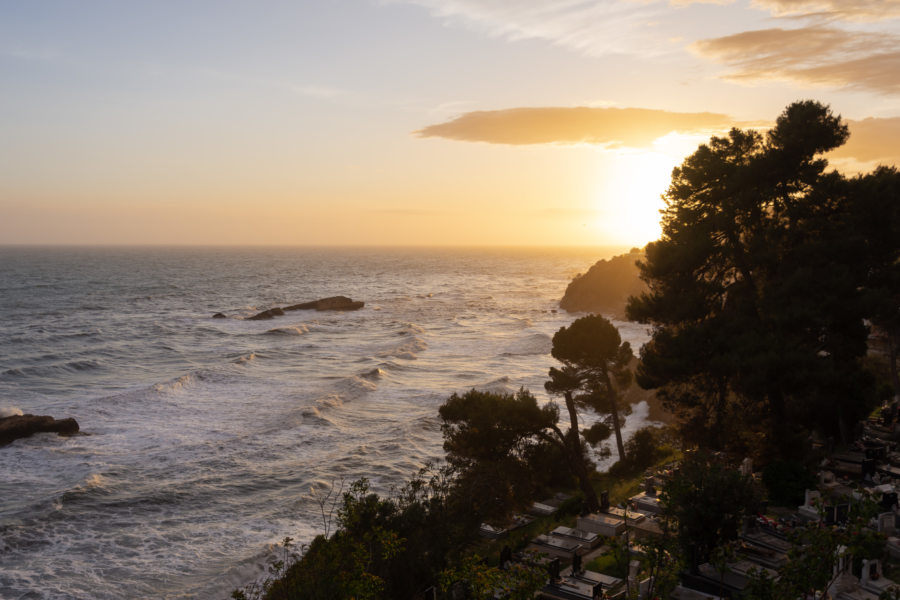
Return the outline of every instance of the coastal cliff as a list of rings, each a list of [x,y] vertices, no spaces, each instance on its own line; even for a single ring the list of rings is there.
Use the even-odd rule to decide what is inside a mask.
[[[586,273],[577,276],[570,282],[560,303],[560,307],[568,312],[589,312],[600,313],[618,318],[623,318],[628,297],[645,291],[646,286],[639,278],[639,272],[636,262],[644,257],[643,250],[635,248],[627,253],[596,262]]]

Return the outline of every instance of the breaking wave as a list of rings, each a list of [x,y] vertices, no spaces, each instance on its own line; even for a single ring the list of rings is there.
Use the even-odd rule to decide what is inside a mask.
[[[270,329],[265,332],[267,334],[295,336],[303,335],[309,332],[309,327],[306,325],[297,325],[293,326],[289,326]]]
[[[548,335],[544,333],[534,333],[516,341],[501,355],[505,356],[521,356],[547,354],[552,350],[552,338]]]

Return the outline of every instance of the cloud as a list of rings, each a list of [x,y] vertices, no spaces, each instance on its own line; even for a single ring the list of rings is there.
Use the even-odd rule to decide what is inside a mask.
[[[794,29],[771,28],[744,32],[728,36],[699,41],[691,45],[691,49],[700,56],[731,67],[725,78],[737,81],[785,80],[805,85],[816,85],[872,91],[884,94],[894,94],[900,91],[900,36],[884,33],[852,32],[825,26],[812,26]]]
[[[775,123],[764,121],[735,121],[726,115],[713,113],[682,113],[636,108],[579,108],[545,107],[470,112],[444,123],[429,126],[413,133],[422,138],[438,137],[452,140],[513,145],[540,144],[569,144],[586,143],[615,147],[650,148],[655,140],[672,132],[710,136],[723,135],[732,127],[754,128],[764,130],[771,128]],[[841,161],[850,161],[858,165],[891,164],[900,166],[900,117],[846,120],[851,133],[848,143],[828,155],[839,165]]]
[[[868,118],[861,120],[849,120],[850,137],[847,143],[832,153],[835,158],[850,158],[862,163],[875,163],[900,166],[900,117],[891,118]]]
[[[419,137],[438,137],[455,140],[514,145],[539,144],[568,144],[585,143],[615,146],[647,147],[656,139],[674,131],[686,133],[726,130],[734,123],[728,116],[714,113],[682,113],[638,108],[538,107],[534,108],[516,108],[501,110],[468,112],[448,122],[428,126],[413,133]]]
[[[770,11],[776,17],[796,16],[807,16],[854,21],[878,21],[900,17],[900,0],[754,0],[754,6]]]
[[[461,24],[493,37],[512,41],[538,39],[588,55],[597,56],[626,52],[648,55],[654,55],[669,49],[663,38],[654,34],[652,27],[646,27],[649,23],[658,21],[668,13],[667,4],[652,0],[613,1],[599,2],[592,0],[530,0],[526,2],[512,2],[508,0],[382,0],[386,2],[400,2],[422,6],[434,16],[450,24]],[[708,2],[717,0],[686,0]]]

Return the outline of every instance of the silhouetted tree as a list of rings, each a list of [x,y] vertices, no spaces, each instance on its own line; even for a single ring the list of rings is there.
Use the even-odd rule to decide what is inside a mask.
[[[692,572],[696,572],[698,566],[710,560],[715,548],[736,538],[744,516],[754,514],[758,507],[760,496],[758,488],[751,477],[742,475],[739,470],[710,454],[696,453],[686,456],[676,471],[669,476],[659,496],[665,507],[665,515],[674,519],[677,530],[676,539],[681,553]]]
[[[536,489],[558,470],[536,470],[536,465],[542,463],[548,453],[555,454],[558,462],[567,463],[569,457],[563,453],[562,441],[563,435],[557,427],[558,409],[554,404],[539,406],[534,396],[525,390],[510,394],[471,390],[461,395],[454,394],[439,408],[447,460],[456,473],[457,485],[468,499],[473,517],[485,521],[501,520],[514,510],[530,503]]]
[[[861,238],[865,246],[867,267],[865,274],[865,294],[867,315],[886,341],[894,395],[900,397],[900,371],[897,366],[900,355],[900,173],[893,167],[880,167],[872,173],[860,177],[854,182],[857,187],[850,213],[852,230]]]
[[[573,454],[582,452],[578,426],[578,410],[588,408],[609,419],[609,424],[615,436],[619,459],[625,461],[626,455],[621,430],[623,423],[623,413],[627,412],[629,406],[623,402],[624,392],[631,383],[632,375],[629,364],[633,356],[629,342],[623,342],[617,329],[611,322],[599,315],[589,315],[575,320],[570,326],[561,328],[554,336],[551,355],[563,364],[561,368],[551,368],[549,372],[550,380],[544,385],[548,393],[563,396],[570,421],[567,441]]]
[[[574,430],[564,432],[559,425],[559,406],[552,402],[539,407],[535,398],[525,389],[513,395],[471,390],[462,395],[453,394],[439,409],[448,463],[455,468],[461,487],[468,489],[472,512],[486,519],[504,517],[521,503],[531,501],[534,490],[558,477],[560,469],[547,470],[545,466],[552,462],[565,466],[576,480],[589,510],[599,510],[599,501],[590,481],[590,464],[580,440],[576,421]]]
[[[662,238],[648,245],[640,270],[650,291],[628,301],[629,318],[654,325],[653,339],[643,347],[637,377],[640,386],[659,390],[663,401],[680,416],[691,441],[718,448],[741,446],[742,452],[765,439],[765,450],[784,455],[795,454],[807,427],[841,434],[867,410],[866,395],[871,383],[860,366],[867,336],[861,290],[865,273],[864,251],[857,236],[847,235],[847,217],[854,191],[843,176],[825,172],[827,162],[819,156],[847,140],[847,126],[825,106],[809,100],[790,105],[765,136],[755,131],[733,129],[727,137],[714,137],[673,170],[672,182],[665,195]]]

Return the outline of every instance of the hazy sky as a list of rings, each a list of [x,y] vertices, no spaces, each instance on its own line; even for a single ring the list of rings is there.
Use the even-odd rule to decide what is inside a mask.
[[[0,0],[0,243],[117,244],[640,245],[656,237],[657,211],[671,168],[713,133],[771,122],[792,100],[821,99],[850,121],[852,139],[832,163],[848,171],[900,163],[900,0],[607,0],[510,0],[80,1]]]

